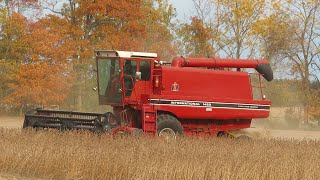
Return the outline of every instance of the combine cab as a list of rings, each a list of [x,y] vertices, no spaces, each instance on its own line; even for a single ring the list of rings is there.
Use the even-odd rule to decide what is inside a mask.
[[[101,50],[95,52],[97,65],[98,93],[100,105],[109,105],[113,106],[113,111],[105,114],[75,112],[65,111],[54,111],[38,109],[29,111],[25,117],[24,127],[68,129],[87,129],[97,132],[109,132],[113,133],[120,132],[133,133],[142,131],[146,134],[153,135],[175,135],[180,134],[201,136],[205,135],[218,136],[234,130],[249,128],[253,118],[265,118],[269,116],[271,102],[265,99],[261,87],[261,76],[270,81],[274,78],[268,60],[249,60],[205,58],[174,58],[170,66],[166,65],[159,59],[155,53],[149,53],[118,51],[109,51]],[[251,68],[256,69],[259,79],[259,86],[261,94],[261,99],[253,99],[253,87],[251,83],[250,73],[241,71],[241,68]]]

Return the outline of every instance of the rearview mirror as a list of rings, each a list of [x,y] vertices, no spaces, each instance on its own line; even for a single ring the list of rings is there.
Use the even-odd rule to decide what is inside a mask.
[[[136,81],[141,80],[141,72],[136,72],[135,77],[135,79],[138,80]]]

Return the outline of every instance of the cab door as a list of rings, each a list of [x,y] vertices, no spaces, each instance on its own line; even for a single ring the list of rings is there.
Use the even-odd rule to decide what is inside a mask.
[[[124,91],[124,98],[130,101],[131,102],[141,101],[141,94],[145,94],[143,95],[152,93],[147,90],[151,90],[151,67],[152,59],[141,59],[135,58],[137,59],[124,59],[123,66]]]

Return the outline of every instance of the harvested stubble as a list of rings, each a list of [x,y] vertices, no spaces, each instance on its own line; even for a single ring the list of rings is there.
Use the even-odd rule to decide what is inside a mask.
[[[221,138],[180,138],[175,141],[168,142],[154,138],[122,138],[114,139],[106,135],[97,135],[86,132],[58,132],[52,131],[16,130],[0,129],[0,172],[25,177],[30,177],[58,179],[320,179],[320,143],[316,141],[276,140],[236,140]]]

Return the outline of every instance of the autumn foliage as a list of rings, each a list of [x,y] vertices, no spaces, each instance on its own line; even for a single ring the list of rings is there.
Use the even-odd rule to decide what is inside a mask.
[[[37,1],[33,0],[12,0],[0,2],[0,106],[25,109],[29,106],[48,105],[52,104],[65,106],[69,109],[80,110],[84,107],[89,107],[94,111],[97,107],[97,100],[96,93],[92,93],[91,89],[96,86],[95,71],[95,63],[93,57],[93,50],[100,49],[152,52],[158,53],[162,60],[170,61],[174,56],[213,57],[267,59],[271,60],[277,81],[269,84],[270,89],[266,90],[266,94],[270,94],[269,98],[279,106],[303,106],[306,121],[315,114],[318,104],[318,89],[311,87],[313,83],[319,82],[320,62],[319,29],[320,5],[318,1],[287,0],[283,1],[277,0],[270,1],[260,0],[201,0],[193,1],[193,12],[187,12],[186,20],[177,19],[177,12],[174,6],[167,0],[67,0],[62,1],[54,0]],[[279,97],[287,97],[300,100],[294,104],[289,104],[287,100],[279,101]],[[295,81],[295,87],[289,87],[290,81]],[[277,90],[278,86],[282,88],[281,92]]]
[[[83,104],[82,96],[86,96],[84,92],[89,88],[87,82],[95,82],[93,51],[97,49],[109,49],[135,51],[146,51],[157,52],[166,56],[172,56],[174,49],[172,43],[173,37],[169,29],[170,23],[170,18],[174,16],[172,6],[165,1],[156,1],[126,0],[122,1],[110,0],[98,0],[92,1],[84,0],[76,1],[72,0],[63,2],[63,6],[56,6],[59,1],[47,0],[42,2],[30,1],[14,1],[2,2],[2,12],[0,20],[1,30],[0,50],[1,64],[0,72],[4,75],[1,79],[1,103],[13,105],[20,108],[57,104],[63,104],[67,101],[73,102],[79,110]],[[28,14],[34,10],[44,10],[44,8],[52,12],[40,17],[38,13]],[[38,16],[38,18],[32,17],[32,15]],[[75,97],[74,101],[70,97]]]
[[[66,65],[62,65],[43,63],[39,63],[35,64],[21,65],[18,71],[13,78],[12,82],[7,85],[13,93],[6,97],[6,101],[15,105],[21,106],[28,103],[32,102],[37,105],[42,105],[57,104],[62,103],[65,99],[68,94],[64,92],[71,87],[72,83],[72,76],[64,69]]]

